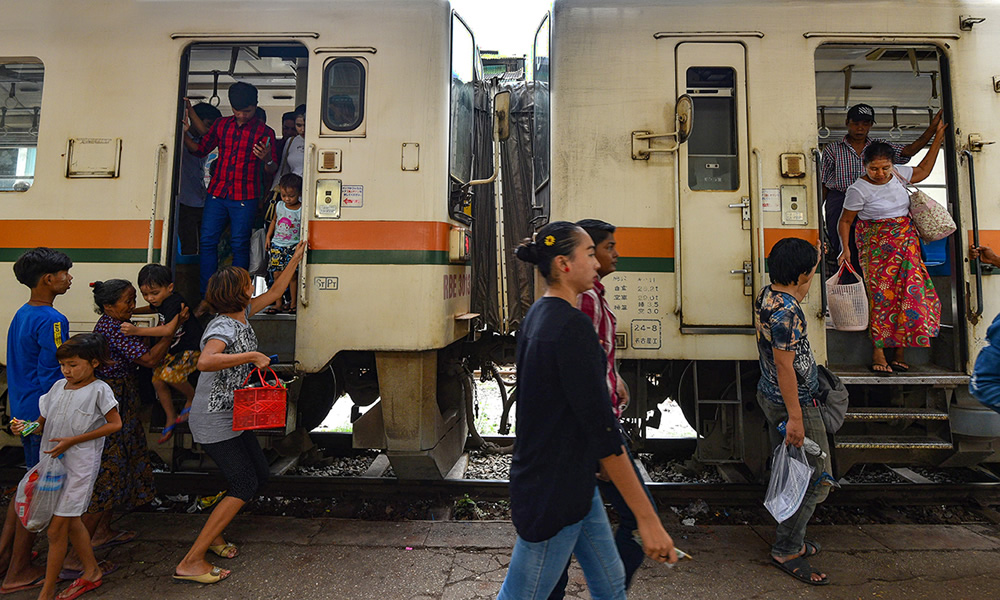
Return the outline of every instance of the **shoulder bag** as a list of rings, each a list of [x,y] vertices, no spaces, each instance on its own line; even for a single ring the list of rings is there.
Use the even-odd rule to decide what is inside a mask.
[[[921,239],[926,243],[944,239],[956,231],[957,227],[951,215],[947,209],[932,198],[911,184],[908,180],[904,179],[897,170],[892,169],[909,195],[910,204],[909,213]]]

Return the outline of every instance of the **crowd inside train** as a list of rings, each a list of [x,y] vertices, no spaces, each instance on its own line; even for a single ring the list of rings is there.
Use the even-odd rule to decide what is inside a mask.
[[[9,325],[7,373],[13,432],[21,435],[28,469],[60,463],[65,472],[62,492],[47,521],[48,551],[45,567],[33,564],[36,527],[26,528],[25,507],[9,503],[0,539],[1,593],[40,588],[39,599],[72,599],[99,587],[116,565],[97,560],[93,551],[131,542],[139,533],[113,529],[113,512],[133,510],[153,501],[155,490],[145,432],[139,417],[138,368],[149,368],[167,423],[160,441],[167,442],[178,424],[187,422],[193,437],[222,471],[228,489],[173,572],[174,579],[211,585],[232,574],[206,558],[235,559],[241,551],[223,535],[228,524],[268,479],[268,464],[253,432],[233,430],[233,396],[251,370],[271,362],[260,351],[249,318],[260,311],[295,310],[281,302],[306,248],[299,234],[304,113],[289,113],[281,144],[259,116],[255,88],[238,82],[228,92],[234,115],[225,118],[207,104],[188,105],[181,191],[181,248],[200,253],[202,303],[195,311],[175,290],[170,269],[154,264],[143,266],[134,282],[118,279],[92,282],[94,306],[100,316],[92,332],[68,337],[69,322],[53,305],[70,288],[72,260],[60,251],[40,247],[25,252],[14,265],[15,278],[31,292]],[[579,222],[551,221],[516,249],[517,258],[535,265],[545,282],[545,294],[534,303],[519,328],[516,359],[519,385],[516,442],[510,473],[511,515],[518,536],[498,599],[563,598],[571,556],[581,564],[593,599],[623,598],[643,558],[673,563],[683,556],[661,524],[653,499],[632,459],[620,419],[630,396],[614,362],[616,321],[600,280],[615,271],[618,255],[614,224],[589,218]],[[875,110],[859,104],[848,112],[848,136],[827,148],[823,160],[831,243],[841,265],[856,262],[870,290],[874,371],[906,370],[902,348],[928,344],[939,328],[940,309],[904,204],[905,184],[922,181],[931,171],[946,127],[938,114],[915,144],[902,146],[868,138]],[[800,447],[807,437],[820,443],[822,454],[808,457],[817,479],[793,515],[777,525],[771,563],[801,582],[825,586],[831,580],[808,561],[822,550],[819,543],[806,539],[807,522],[829,491],[830,451],[817,400],[817,365],[809,345],[802,305],[823,254],[803,239],[779,240],[767,258],[770,281],[753,304],[761,373],[757,397],[777,443]],[[249,269],[249,241],[267,189],[272,191],[274,213],[266,230],[273,285],[257,297]],[[226,225],[232,233],[233,265],[219,268],[216,249]],[[929,153],[915,168],[894,167],[932,140]],[[159,314],[157,326],[134,327],[131,317],[141,313]],[[201,182],[205,155],[218,151],[209,183]],[[612,504],[620,520],[613,532],[604,505]],[[992,250],[981,248],[982,259],[1000,264]],[[196,317],[200,311],[214,315],[203,328]],[[72,582],[56,596],[60,580]],[[184,398],[174,406],[174,389]],[[888,363],[885,348],[896,349]],[[136,308],[139,293],[147,305]],[[196,387],[188,381],[198,371]]]

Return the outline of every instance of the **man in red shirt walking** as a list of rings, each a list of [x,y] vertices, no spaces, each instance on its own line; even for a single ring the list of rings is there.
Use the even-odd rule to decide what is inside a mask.
[[[208,280],[218,267],[218,244],[226,225],[230,226],[234,266],[248,268],[251,231],[256,214],[262,171],[271,176],[277,169],[277,144],[274,131],[256,116],[258,93],[254,86],[243,82],[237,82],[228,89],[228,96],[233,112],[232,116],[217,119],[198,143],[188,136],[184,136],[184,144],[193,155],[203,158],[218,146],[218,155],[207,191],[200,234],[200,288],[204,296]]]

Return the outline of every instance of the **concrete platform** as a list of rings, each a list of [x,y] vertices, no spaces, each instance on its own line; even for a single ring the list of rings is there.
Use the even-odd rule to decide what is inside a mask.
[[[241,547],[241,555],[234,560],[214,559],[215,564],[234,570],[231,578],[211,586],[172,583],[171,572],[206,517],[202,515],[138,514],[123,517],[115,526],[139,530],[139,540],[98,555],[121,565],[102,587],[85,598],[236,600],[333,599],[366,600],[466,600],[495,598],[504,577],[516,533],[508,522],[369,522],[333,519],[302,519],[279,517],[238,517],[226,536]],[[812,563],[830,574],[833,584],[820,588],[801,584],[768,565],[770,528],[743,526],[693,526],[671,530],[676,544],[696,557],[673,569],[648,561],[637,575],[629,596],[632,600],[672,599],[879,599],[1000,598],[1000,527],[981,525],[866,525],[858,526],[816,526],[809,535],[824,545],[824,550]],[[590,599],[582,572],[573,564],[567,599]],[[34,598],[37,592],[22,592],[10,598]]]

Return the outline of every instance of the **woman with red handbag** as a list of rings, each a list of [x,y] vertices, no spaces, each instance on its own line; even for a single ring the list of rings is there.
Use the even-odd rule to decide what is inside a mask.
[[[906,371],[910,368],[904,361],[904,348],[909,347],[929,347],[930,339],[937,336],[940,328],[941,304],[922,258],[917,229],[910,216],[910,196],[902,179],[915,183],[923,180],[930,175],[942,143],[946,123],[940,122],[929,150],[919,164],[914,168],[893,166],[893,148],[885,143],[872,143],[865,150],[863,156],[865,174],[848,188],[838,228],[843,250],[838,259],[839,265],[850,261],[851,255],[848,239],[853,222],[858,219],[856,240],[858,255],[867,287],[870,306],[870,333],[873,345],[872,372],[889,375],[896,371]],[[893,362],[887,362],[884,348],[895,348]]]
[[[206,552],[210,551],[225,559],[235,558],[239,552],[236,546],[223,540],[223,532],[245,503],[255,496],[268,477],[268,465],[253,431],[233,431],[233,398],[254,366],[262,368],[270,364],[269,357],[257,351],[257,339],[248,318],[272,304],[289,284],[304,253],[306,242],[300,242],[288,266],[268,292],[252,299],[253,283],[248,271],[238,267],[227,267],[219,270],[209,279],[205,300],[218,315],[206,326],[201,342],[202,350],[197,366],[201,372],[188,422],[194,441],[200,443],[227,478],[229,492],[215,507],[191,548],[175,569],[174,579],[206,584],[215,583],[229,576],[230,571],[214,566],[205,560]]]

